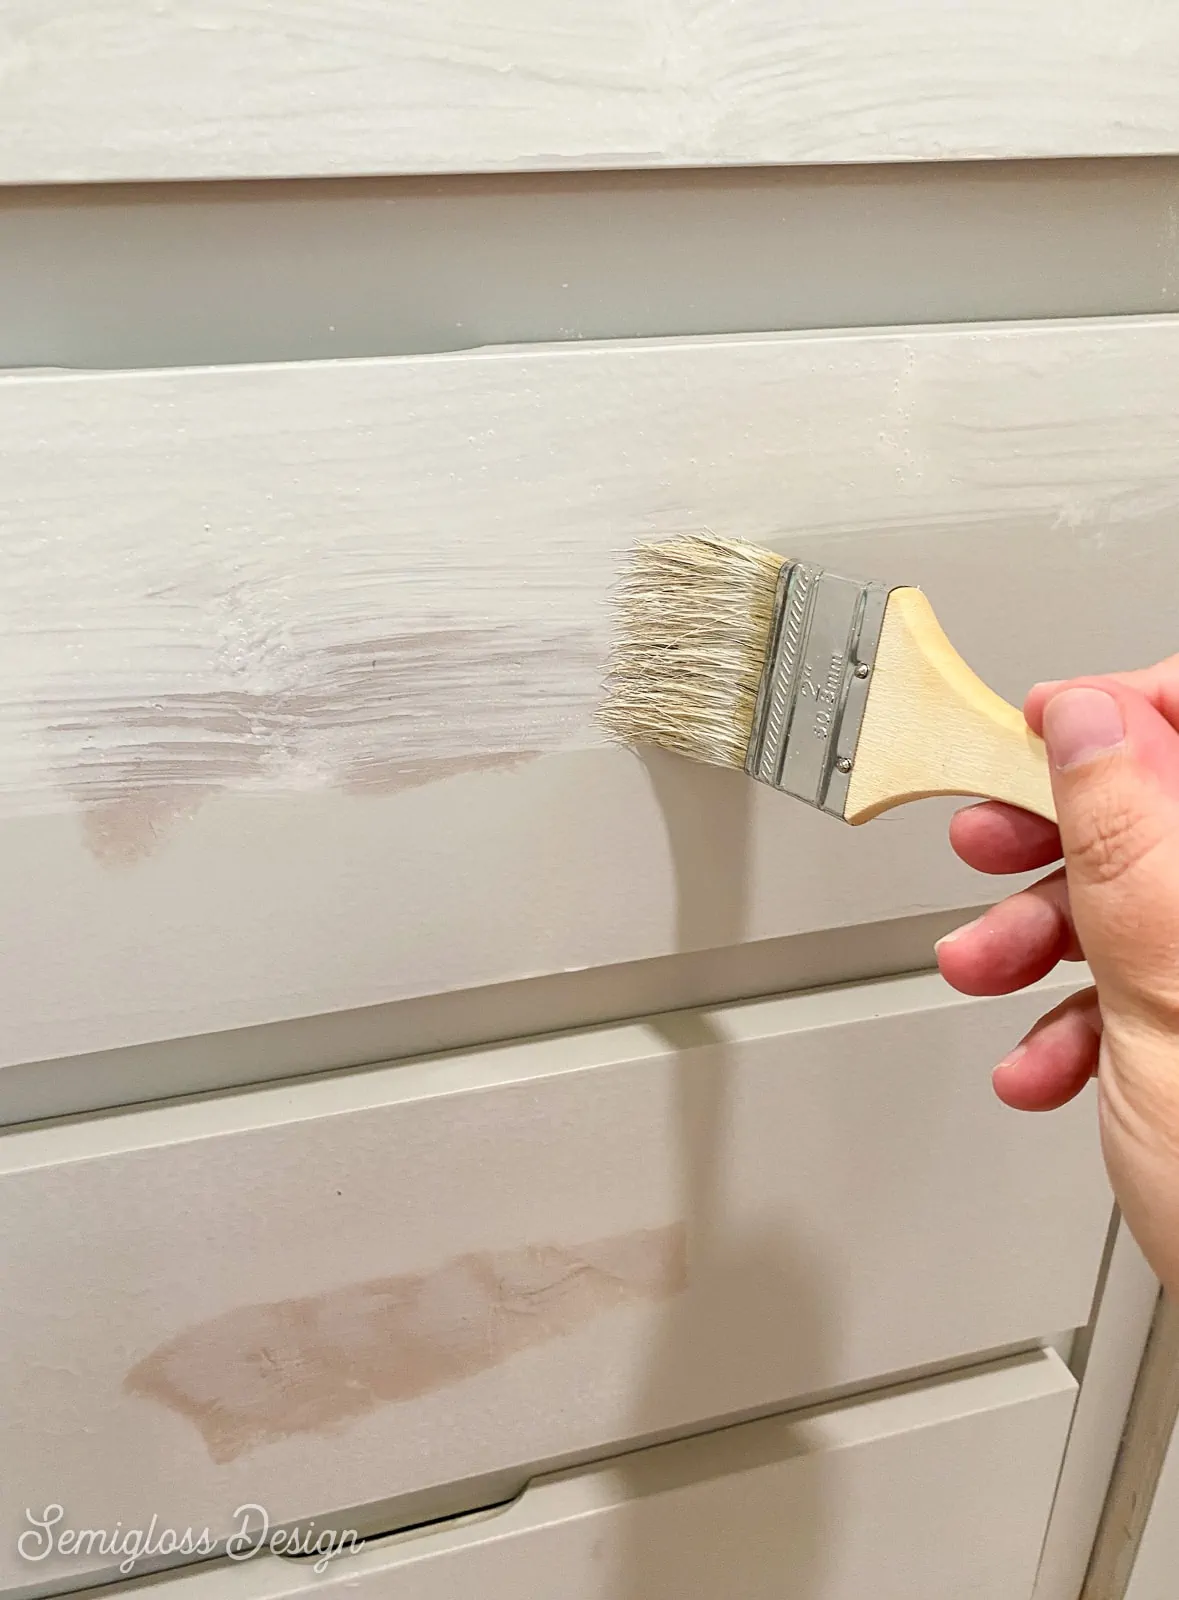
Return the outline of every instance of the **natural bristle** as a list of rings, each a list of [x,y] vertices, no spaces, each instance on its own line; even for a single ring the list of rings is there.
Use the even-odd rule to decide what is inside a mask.
[[[605,701],[598,720],[612,735],[627,744],[653,744],[710,764],[743,768],[750,737],[757,693],[770,637],[777,583],[785,558],[758,546],[704,535],[694,535],[638,546],[623,577],[618,596],[617,636],[608,663]]]

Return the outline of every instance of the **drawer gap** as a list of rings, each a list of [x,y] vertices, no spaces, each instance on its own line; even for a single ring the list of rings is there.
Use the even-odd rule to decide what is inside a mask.
[[[118,369],[414,355],[507,344],[1151,313],[1172,311],[1179,241],[1172,219],[1179,159],[1159,157],[826,168],[802,167],[387,179],[0,189],[0,368]]]

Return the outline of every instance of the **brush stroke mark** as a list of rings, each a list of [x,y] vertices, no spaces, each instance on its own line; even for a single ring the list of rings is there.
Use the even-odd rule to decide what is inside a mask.
[[[56,781],[82,811],[83,839],[97,858],[126,865],[148,854],[177,819],[191,815],[207,797],[224,789],[301,791],[332,787],[356,794],[388,794],[468,772],[504,769],[575,741],[600,671],[601,645],[588,630],[502,627],[480,629],[457,625],[400,636],[363,638],[355,643],[299,652],[294,662],[272,666],[270,686],[126,696],[103,703],[43,699],[35,709],[47,729]]]
[[[457,1383],[630,1303],[664,1300],[686,1289],[688,1278],[685,1225],[681,1223],[602,1238],[579,1246],[542,1245],[462,1255],[432,1272],[379,1278],[320,1295],[241,1307],[188,1329],[152,1352],[127,1374],[124,1391],[158,1403],[195,1424],[214,1462],[225,1464],[255,1449],[300,1434],[327,1434],[383,1406],[410,1400]]]
[[[619,344],[589,349],[484,351],[470,356],[11,378],[0,414],[5,443],[0,495],[0,818],[65,813],[166,793],[337,791],[416,781],[527,751],[554,752],[605,743],[592,726],[611,629],[609,596],[629,548],[641,540],[710,528],[890,581],[921,581],[953,600],[972,523],[987,523],[987,570],[1017,559],[1046,593],[1071,570],[1080,599],[1078,638],[1099,609],[1111,639],[1162,569],[1151,548],[1174,490],[1173,337],[1159,324],[1032,334],[1018,328]],[[1075,535],[1052,528],[1063,495],[1084,526],[1115,531],[1141,555],[1130,600],[1114,614],[1092,602],[1096,558],[1077,563]],[[166,827],[157,808],[151,825],[103,813],[94,834],[135,834],[145,850]],[[1073,400],[1078,361],[1093,375],[1083,406]]]

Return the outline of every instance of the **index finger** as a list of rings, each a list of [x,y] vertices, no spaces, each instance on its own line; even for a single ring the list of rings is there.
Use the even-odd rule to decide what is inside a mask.
[[[950,822],[950,843],[956,854],[971,868],[989,874],[1020,873],[1049,865],[1060,858],[1062,851],[1059,832],[1055,825],[1039,817],[997,801],[985,801],[959,810]]]
[[[1137,691],[1153,705],[1179,733],[1179,653],[1153,666],[1119,673],[1085,676],[1074,679],[1047,681],[1034,685],[1024,700],[1024,716],[1035,733],[1042,734],[1043,710],[1049,699],[1067,683],[1100,687],[1103,682],[1121,684]]]

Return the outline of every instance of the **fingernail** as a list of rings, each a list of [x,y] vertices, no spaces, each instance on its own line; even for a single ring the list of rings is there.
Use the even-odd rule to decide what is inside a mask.
[[[935,954],[944,946],[952,943],[971,930],[977,927],[982,920],[981,916],[954,930],[936,941],[934,947]]]
[[[1124,740],[1125,730],[1119,703],[1103,690],[1087,686],[1063,691],[1048,701],[1043,718],[1043,734],[1054,768],[1064,770],[1079,767],[1117,748]]]
[[[1021,1043],[998,1063],[993,1070],[992,1079],[1002,1070],[1014,1065],[1026,1054],[1026,1044]]]

